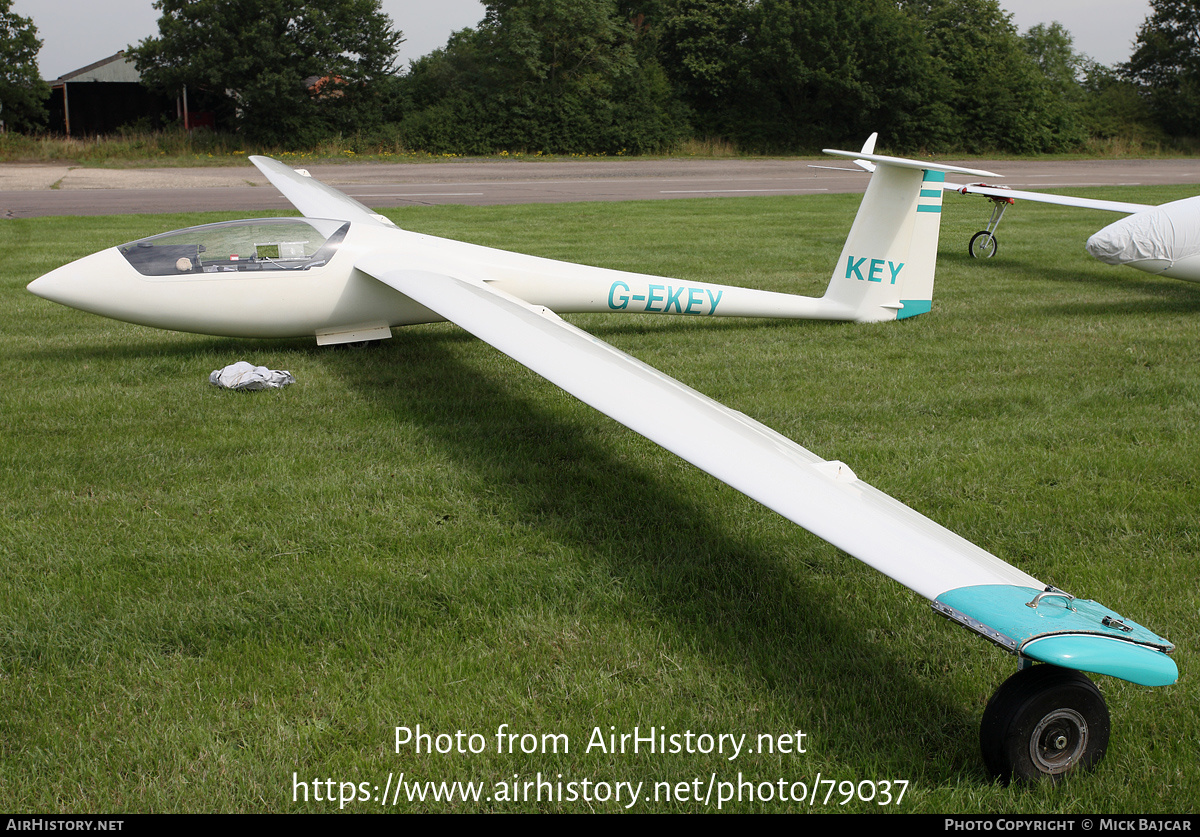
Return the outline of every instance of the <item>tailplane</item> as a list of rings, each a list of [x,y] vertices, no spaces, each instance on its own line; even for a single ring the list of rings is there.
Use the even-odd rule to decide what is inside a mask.
[[[859,152],[825,150],[827,153],[874,165],[870,181],[823,300],[847,312],[847,318],[860,322],[902,319],[928,312],[931,308],[942,205],[943,186],[947,172],[997,178],[993,173],[953,166]]]

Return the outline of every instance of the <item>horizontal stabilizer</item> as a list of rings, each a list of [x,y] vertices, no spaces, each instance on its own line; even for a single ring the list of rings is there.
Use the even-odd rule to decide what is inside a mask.
[[[856,160],[865,161],[878,165],[883,164],[903,168],[987,177],[1003,177],[1000,175],[986,171],[939,163],[860,152],[824,149],[824,153]]]

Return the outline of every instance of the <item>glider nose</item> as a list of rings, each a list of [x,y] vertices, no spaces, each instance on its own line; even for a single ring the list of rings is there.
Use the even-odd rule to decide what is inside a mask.
[[[132,269],[116,249],[109,249],[83,258],[51,271],[28,284],[27,290],[40,297],[76,309],[98,313],[106,313],[124,278]]]
[[[74,271],[69,269],[75,266],[72,264],[52,271],[27,284],[27,290],[42,298],[65,305],[71,305],[71,287],[74,283],[72,278]]]

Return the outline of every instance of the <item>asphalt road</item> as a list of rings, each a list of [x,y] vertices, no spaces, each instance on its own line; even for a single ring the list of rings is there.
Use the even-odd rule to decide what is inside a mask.
[[[376,208],[426,204],[461,204],[472,205],[674,199],[696,197],[862,192],[868,179],[864,174],[813,167],[809,164],[844,166],[849,162],[830,158],[823,160],[688,160],[458,161],[400,164],[347,162],[308,166],[313,176]],[[289,208],[287,203],[248,162],[241,166],[186,168],[101,169],[55,165],[0,164],[0,218],[231,210],[245,212]],[[1086,186],[1200,184],[1200,160],[1120,160],[1052,162],[973,161],[962,164],[1002,175],[995,183],[1022,189],[1057,189]]]

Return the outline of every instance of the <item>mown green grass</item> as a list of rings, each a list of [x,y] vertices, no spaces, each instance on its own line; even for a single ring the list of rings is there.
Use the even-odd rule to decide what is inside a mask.
[[[1081,244],[1113,215],[1020,204],[1005,221],[994,261],[969,260],[965,242],[987,217],[985,201],[948,197],[933,314],[875,326],[602,316],[571,317],[584,328],[793,438],[1042,580],[1112,607],[1175,641],[1181,682],[1155,691],[1099,677],[1115,723],[1108,756],[1097,771],[1055,787],[1005,788],[985,778],[976,733],[986,699],[1014,668],[1012,658],[934,616],[918,597],[654,446],[451,326],[412,327],[370,350],[319,349],[305,341],[250,341],[158,332],[68,310],[26,294],[24,284],[50,268],[105,246],[224,215],[11,220],[0,226],[0,562],[0,790],[10,811],[331,811],[339,805],[313,800],[312,779],[380,785],[404,771],[408,780],[526,782],[539,773],[561,782],[709,781],[909,780],[900,812],[1181,812],[1200,808],[1200,724],[1193,662],[1199,641],[1199,287],[1094,263]],[[857,204],[855,195],[545,206],[389,210],[407,228],[606,266],[809,294],[822,293]],[[806,733],[806,754],[740,756],[584,752],[594,728],[632,733],[634,727],[721,734]],[[235,395],[208,386],[208,372],[241,359],[294,372],[299,383],[279,392]],[[395,752],[395,726],[485,735],[483,754]],[[619,811],[618,802],[401,803],[401,811]],[[569,735],[570,753],[496,754],[494,732],[504,723],[512,732]],[[751,801],[725,806],[734,811],[881,810],[834,794],[829,807]],[[1188,189],[1104,189],[1104,196],[1150,203],[1186,195]],[[636,810],[702,811],[716,804],[643,802]],[[309,802],[293,802],[293,772],[308,785]]]

